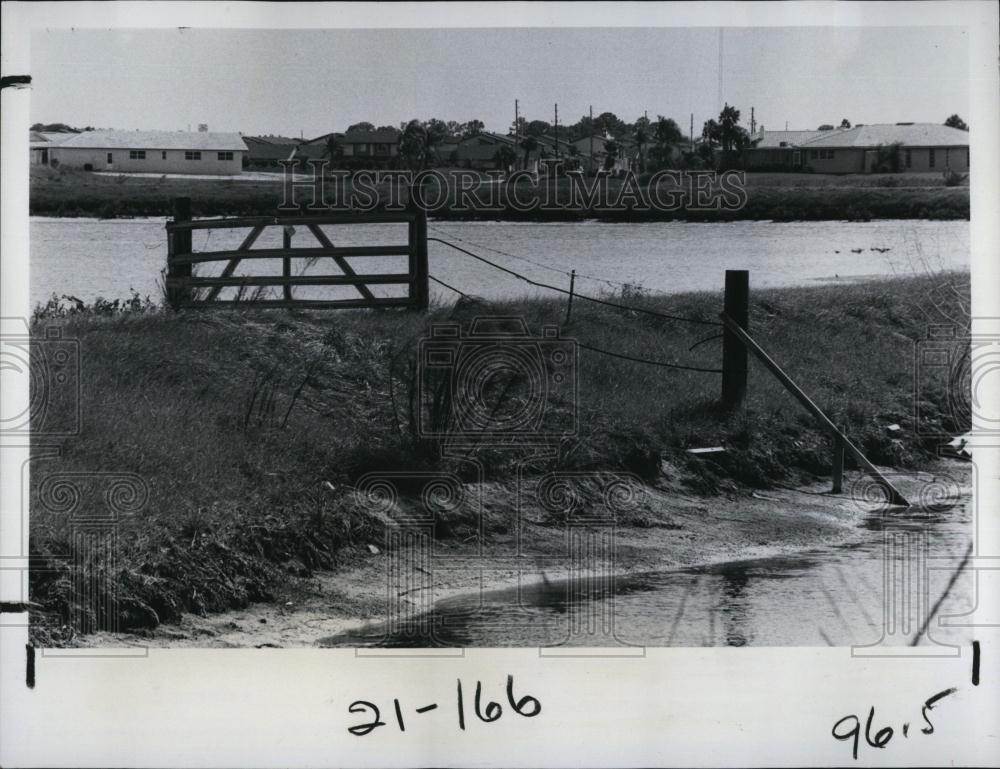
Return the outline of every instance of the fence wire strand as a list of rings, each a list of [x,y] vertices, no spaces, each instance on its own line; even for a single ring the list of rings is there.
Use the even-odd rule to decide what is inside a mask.
[[[494,262],[484,257],[441,238],[429,237],[426,240],[440,243],[474,258],[492,267],[515,277],[531,285],[602,305],[676,321],[722,328],[722,323],[698,319],[662,312],[646,308],[632,306],[593,297],[541,282],[533,280],[522,274]]]

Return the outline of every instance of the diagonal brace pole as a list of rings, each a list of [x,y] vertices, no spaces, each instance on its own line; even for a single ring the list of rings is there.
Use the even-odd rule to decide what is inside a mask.
[[[734,333],[763,364],[832,435],[843,444],[844,449],[853,457],[862,469],[877,480],[887,493],[890,504],[908,507],[911,505],[890,482],[836,426],[808,396],[752,338],[739,324],[723,312],[720,317],[727,329]]]

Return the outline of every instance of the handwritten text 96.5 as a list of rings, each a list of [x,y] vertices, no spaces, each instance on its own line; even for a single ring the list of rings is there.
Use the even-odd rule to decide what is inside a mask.
[[[355,736],[366,736],[379,727],[386,726],[387,722],[381,720],[379,707],[370,701],[356,700],[347,708],[350,714],[368,714],[368,720],[348,727],[348,731]],[[506,698],[511,710],[518,715],[529,718],[537,716],[542,712],[541,702],[529,694],[516,699],[514,692],[514,680],[512,675],[507,675]],[[504,711],[503,705],[495,701],[483,701],[482,681],[476,681],[472,705],[472,714],[480,721],[488,724],[500,719]],[[462,681],[457,679],[455,701],[457,722],[459,729],[466,730],[467,712],[466,696]],[[393,704],[395,719],[400,731],[406,732],[406,719],[403,706],[398,698],[393,698]],[[438,703],[430,703],[413,709],[413,714],[424,714],[438,709]],[[406,716],[410,715],[409,709],[405,709]]]

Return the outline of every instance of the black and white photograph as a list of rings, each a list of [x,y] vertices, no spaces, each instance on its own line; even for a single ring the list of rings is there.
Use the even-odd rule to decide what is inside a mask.
[[[5,499],[21,499],[20,515],[4,509],[4,607],[26,632],[29,690],[55,674],[48,659],[248,649],[265,669],[281,650],[349,651],[355,658],[440,657],[492,649],[530,650],[531,658],[643,660],[654,649],[827,649],[864,665],[959,664],[963,687],[943,682],[900,717],[858,705],[828,720],[823,761],[913,761],[953,699],[976,695],[989,617],[985,539],[997,523],[980,485],[995,476],[1000,327],[980,325],[998,253],[976,222],[995,234],[996,147],[997,106],[978,97],[997,71],[975,51],[972,19],[997,15],[989,4],[963,4],[955,19],[938,3],[898,25],[792,14],[854,4],[792,3],[768,23],[684,22],[692,4],[625,4],[629,26],[613,23],[613,7],[595,3],[593,24],[571,17],[586,4],[487,4],[494,21],[477,25],[469,5],[427,4],[405,4],[399,24],[382,4],[293,4],[296,24],[283,23],[277,3],[213,3],[217,21],[172,24],[167,2],[150,25],[127,3],[112,23],[60,24],[55,16],[22,32],[30,70],[4,69],[4,95],[23,100],[4,124],[5,203],[19,185],[26,260],[3,296],[3,400]],[[458,724],[541,720],[547,701],[525,674],[482,682],[457,680]],[[407,732],[436,717],[427,702],[358,693],[329,723],[356,743]],[[968,738],[997,760],[997,747],[967,722]],[[324,23],[318,15],[341,9],[357,23]],[[24,686],[24,653],[18,650],[12,676]]]

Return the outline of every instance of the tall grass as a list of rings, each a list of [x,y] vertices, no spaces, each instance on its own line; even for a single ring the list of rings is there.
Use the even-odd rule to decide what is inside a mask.
[[[121,558],[114,577],[125,627],[142,627],[177,618],[182,611],[215,611],[270,597],[287,576],[335,566],[342,548],[381,539],[382,523],[354,505],[348,490],[369,471],[462,469],[436,441],[424,440],[415,431],[417,351],[431,324],[450,319],[467,325],[474,315],[519,315],[534,334],[545,324],[562,325],[566,307],[560,298],[435,307],[428,315],[394,311],[288,312],[280,311],[156,312],[88,312],[57,304],[35,314],[35,332],[58,323],[65,338],[79,340],[82,364],[82,433],[65,444],[58,462],[40,458],[32,477],[34,484],[48,472],[106,470],[135,473],[147,482],[150,494],[144,513],[120,522]],[[537,472],[553,469],[628,470],[656,484],[665,468],[694,493],[712,493],[733,483],[760,486],[830,471],[830,440],[770,374],[752,363],[747,408],[733,415],[718,409],[719,376],[630,362],[580,348],[577,432],[553,441],[551,458],[534,465]],[[914,425],[914,351],[935,311],[926,298],[947,282],[957,303],[969,294],[968,273],[753,292],[750,332],[875,463],[914,467],[934,455],[937,442]],[[636,358],[718,367],[721,355],[717,329],[579,301],[562,337]],[[32,575],[32,593],[54,620],[37,625],[65,641],[65,622],[73,597],[66,589],[71,531],[64,516],[32,514],[31,551],[53,567]],[[713,321],[722,307],[721,292],[658,296],[631,290],[627,304]],[[921,388],[922,413],[936,415],[940,429],[957,433],[968,427],[949,409],[946,380]],[[485,450],[473,452],[489,478],[506,482],[523,454]],[[711,464],[691,457],[687,448],[727,446],[723,458]],[[555,397],[555,409],[574,405]]]

